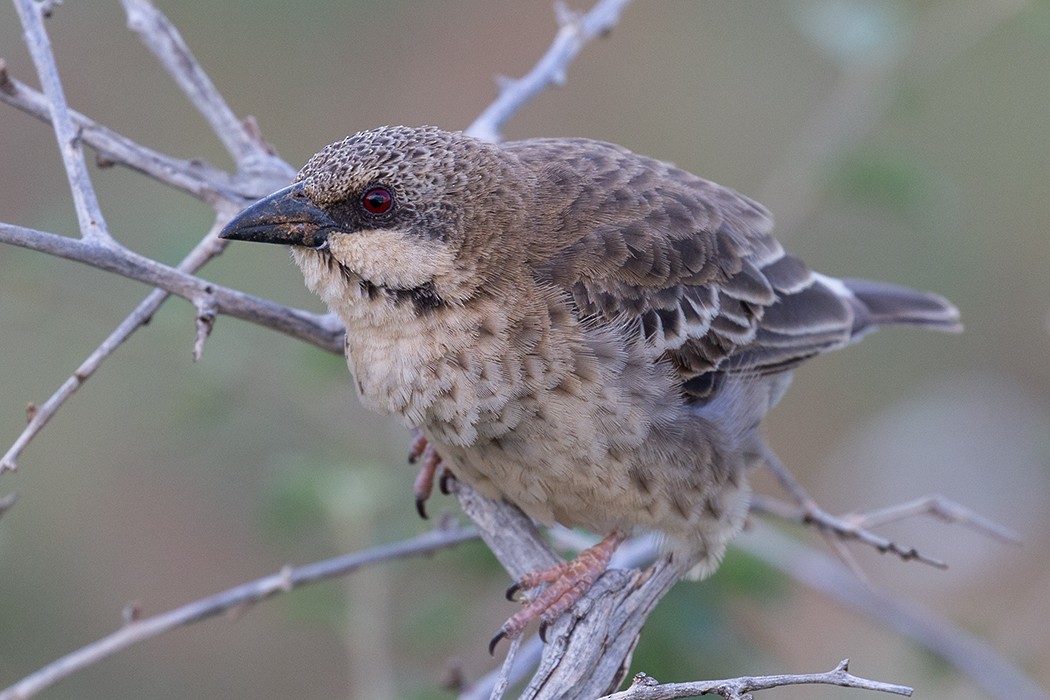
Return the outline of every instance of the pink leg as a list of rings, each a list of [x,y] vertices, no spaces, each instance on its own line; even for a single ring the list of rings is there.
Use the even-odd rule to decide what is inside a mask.
[[[573,560],[561,563],[549,568],[529,573],[508,590],[508,599],[520,591],[534,588],[546,582],[547,587],[533,600],[507,620],[490,642],[489,650],[492,654],[496,645],[503,638],[512,639],[520,635],[529,623],[538,618],[544,628],[553,622],[586,594],[594,583],[606,569],[614,551],[626,539],[622,533],[614,531],[598,543],[582,552]]]

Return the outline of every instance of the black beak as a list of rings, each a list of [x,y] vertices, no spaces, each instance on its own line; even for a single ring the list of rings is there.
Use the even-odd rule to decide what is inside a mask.
[[[297,183],[276,192],[254,203],[230,220],[219,234],[220,238],[226,239],[320,248],[326,246],[328,233],[339,228],[325,210],[315,204],[306,196],[301,183]]]

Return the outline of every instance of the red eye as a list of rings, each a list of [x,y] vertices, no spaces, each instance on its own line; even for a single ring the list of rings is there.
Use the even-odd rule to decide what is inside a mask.
[[[361,198],[361,204],[364,210],[370,214],[377,215],[387,214],[391,209],[393,205],[393,197],[389,190],[383,187],[375,186],[366,190]]]

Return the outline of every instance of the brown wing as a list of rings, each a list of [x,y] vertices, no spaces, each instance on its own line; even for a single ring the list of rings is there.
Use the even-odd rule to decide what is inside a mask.
[[[535,172],[543,195],[537,229],[553,232],[533,258],[539,276],[570,292],[581,315],[634,324],[658,354],[670,358],[688,382],[716,370],[765,373],[789,368],[817,353],[848,342],[855,317],[851,305],[797,259],[787,255],[771,234],[772,218],[761,205],[737,193],[662,162],[639,156],[612,144],[572,139],[538,139],[504,144]],[[699,392],[703,383],[692,382]]]

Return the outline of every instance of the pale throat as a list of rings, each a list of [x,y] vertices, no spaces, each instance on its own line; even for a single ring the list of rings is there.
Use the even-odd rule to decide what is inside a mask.
[[[420,310],[409,300],[387,290],[417,287],[433,282],[419,271],[425,268],[428,275],[450,263],[452,254],[435,243],[418,241],[410,246],[400,246],[402,257],[396,260],[383,258],[369,248],[387,242],[386,250],[398,249],[398,242],[392,232],[368,231],[360,235],[363,241],[347,235],[331,241],[329,253],[293,247],[293,258],[302,270],[308,288],[319,296],[347,327],[346,346],[347,363],[354,377],[363,403],[372,410],[402,417],[407,424],[418,427],[426,422],[429,409],[451,388],[450,381],[455,358],[475,344],[480,321],[469,305]],[[363,280],[386,287],[371,296]],[[345,266],[345,272],[334,260]]]

